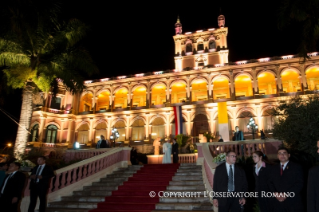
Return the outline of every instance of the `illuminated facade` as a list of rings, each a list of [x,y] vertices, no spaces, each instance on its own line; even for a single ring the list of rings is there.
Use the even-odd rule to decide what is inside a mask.
[[[299,58],[292,56],[286,56],[243,61],[232,63],[228,61],[227,30],[224,16],[218,16],[218,28],[183,33],[181,23],[179,19],[175,25],[176,34],[173,38],[175,42],[175,69],[170,71],[157,71],[146,74],[141,73],[133,75],[86,81],[87,90],[80,94],[73,95],[62,89],[54,100],[49,95],[43,107],[33,112],[30,129],[32,133],[29,140],[58,145],[71,145],[75,141],[88,145],[93,145],[98,140],[97,136],[104,135],[109,138],[113,127],[118,129],[120,136],[118,140],[127,143],[138,141],[146,143],[152,143],[155,137],[168,137],[174,135],[174,116],[172,106],[181,104],[183,110],[184,132],[189,135],[196,136],[205,132],[218,133],[218,120],[217,102],[227,102],[230,135],[236,125],[243,131],[248,133],[247,125],[249,118],[253,117],[259,128],[267,132],[271,130],[274,121],[271,115],[271,109],[281,101],[286,100],[289,96],[311,94],[319,90],[319,57],[317,53],[308,54],[312,58],[303,64],[299,64]]]

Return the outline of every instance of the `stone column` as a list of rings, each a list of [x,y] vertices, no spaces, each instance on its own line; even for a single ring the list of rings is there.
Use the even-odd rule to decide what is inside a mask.
[[[307,79],[305,71],[305,65],[303,64],[301,65],[300,66],[301,78],[301,82],[303,86],[304,90],[311,89],[307,86],[309,86],[307,83]]]
[[[279,90],[278,93],[283,91],[282,84],[282,82],[280,72],[280,65],[276,65],[276,72],[277,78],[276,78],[278,90]]]
[[[67,141],[70,145],[71,144],[73,143],[72,136],[73,131],[74,133],[73,129],[73,125],[72,127],[73,123],[74,120],[69,118],[68,121],[68,126]]]
[[[59,138],[59,143],[62,143],[63,138],[64,124],[65,120],[63,120],[65,119],[61,120],[61,126]]]
[[[93,132],[93,123],[94,119],[92,118],[90,118],[90,122],[89,137],[89,142],[93,142],[92,136]]]

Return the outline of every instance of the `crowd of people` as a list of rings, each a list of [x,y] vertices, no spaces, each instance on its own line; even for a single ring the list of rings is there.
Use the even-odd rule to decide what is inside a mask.
[[[305,204],[302,200],[302,189],[304,189],[305,181],[303,177],[303,171],[301,165],[295,163],[290,160],[290,154],[288,148],[282,147],[277,150],[277,156],[280,163],[275,165],[268,161],[266,155],[259,151],[253,152],[252,157],[255,164],[253,172],[255,180],[255,190],[253,198],[257,198],[258,205],[261,212],[301,212],[305,211]],[[236,164],[237,155],[233,150],[226,153],[226,162],[221,164],[216,168],[214,176],[213,189],[214,193],[229,193],[234,194],[229,196],[217,195],[213,197],[213,205],[217,207],[219,212],[234,212],[243,211],[247,198],[245,194],[249,194],[248,189],[248,184],[245,171],[240,166]],[[319,167],[317,166],[309,170],[307,189],[307,212],[319,212]],[[319,140],[317,143],[318,152],[319,154]]]
[[[28,212],[34,212],[37,202],[38,197],[40,201],[39,212],[45,212],[46,207],[47,203],[47,192],[49,188],[51,179],[54,175],[52,168],[46,164],[46,159],[43,155],[37,158],[37,163],[38,165],[33,168],[30,176],[26,176],[26,174],[20,171],[21,164],[17,162],[13,162],[9,164],[3,163],[0,164],[0,203],[1,211],[8,212],[19,212],[19,204],[22,198],[23,193],[24,189],[30,189],[30,203],[28,208]],[[26,179],[30,179],[29,187],[25,188],[28,182]]]

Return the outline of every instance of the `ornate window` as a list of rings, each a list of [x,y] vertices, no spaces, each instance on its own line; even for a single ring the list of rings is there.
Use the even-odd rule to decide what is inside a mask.
[[[57,131],[58,128],[54,125],[49,125],[46,130],[46,143],[56,143]]]
[[[201,42],[199,42],[197,46],[197,50],[199,51],[203,51],[204,49],[204,44]]]
[[[186,52],[192,52],[193,51],[192,46],[192,45],[193,44],[190,43],[186,44]]]
[[[37,124],[33,126],[31,130],[30,140],[31,142],[34,141],[38,141],[38,139],[39,125]]]
[[[51,102],[50,108],[60,110],[61,102],[61,98],[57,97],[52,97]]]
[[[216,49],[216,42],[214,40],[210,40],[209,43],[209,49]]]

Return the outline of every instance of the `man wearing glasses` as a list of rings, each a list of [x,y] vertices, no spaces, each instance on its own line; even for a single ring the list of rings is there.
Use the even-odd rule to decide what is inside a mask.
[[[239,194],[239,192],[247,192],[248,188],[246,176],[244,170],[239,167],[235,165],[236,161],[236,153],[232,151],[228,151],[226,155],[226,162],[216,167],[214,178],[213,189],[214,192],[232,192],[235,194]],[[236,212],[240,211],[243,206],[246,202],[245,198],[236,196],[232,197],[219,197],[213,196],[213,203],[215,207],[218,207],[218,212]]]
[[[288,211],[291,212],[302,212],[303,208],[301,196],[301,191],[303,187],[303,172],[301,166],[290,161],[289,162],[290,155],[288,149],[284,147],[278,149],[277,156],[280,162],[280,164],[274,166],[270,174],[269,185],[270,190],[275,196],[273,203],[273,211],[276,212]],[[284,196],[288,193],[294,193],[294,197],[290,197]]]

